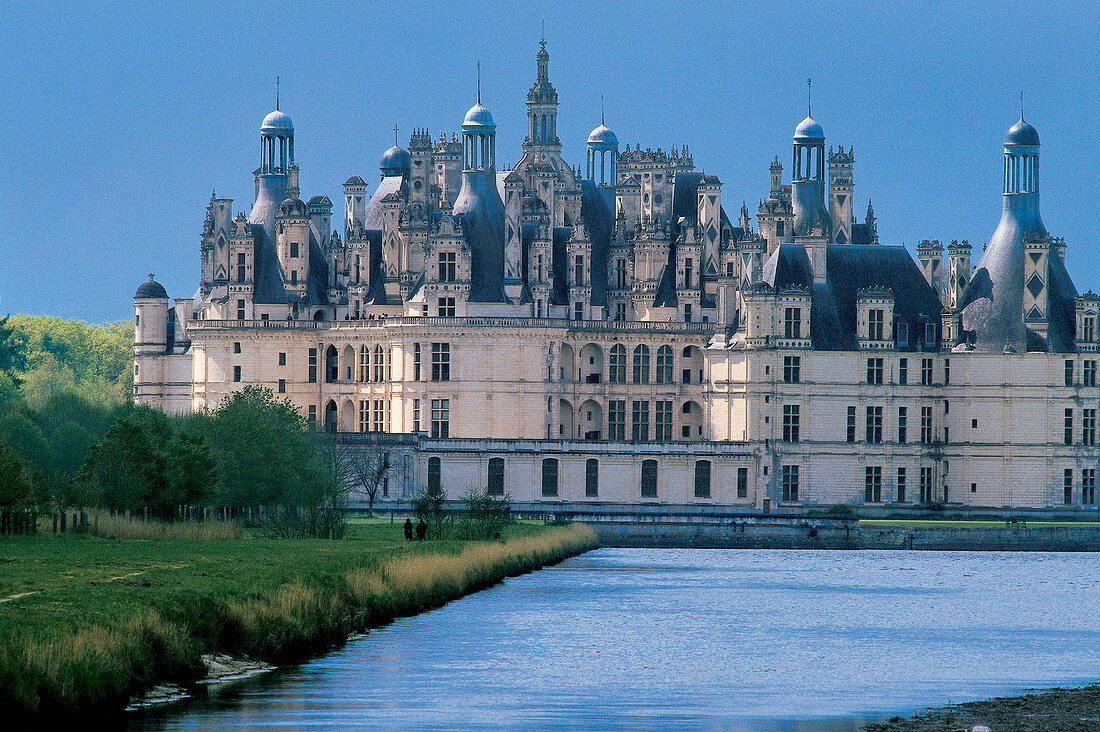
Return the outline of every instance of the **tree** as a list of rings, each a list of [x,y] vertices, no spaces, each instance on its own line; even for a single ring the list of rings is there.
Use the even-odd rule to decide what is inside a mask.
[[[160,503],[167,489],[166,461],[155,447],[148,428],[134,413],[119,419],[109,430],[101,443],[92,447],[88,456],[78,475],[78,480],[86,487],[86,494],[95,504],[118,510],[136,510]]]
[[[27,415],[24,411],[12,411],[0,418],[0,441],[4,442],[17,453],[22,459],[43,470],[48,469],[53,462],[53,453],[41,430]]]
[[[373,516],[373,507],[379,491],[385,482],[391,469],[388,453],[383,450],[383,443],[377,438],[362,447],[345,447],[345,455],[354,492],[366,496],[368,501],[368,515]]]
[[[504,528],[510,516],[510,499],[509,495],[497,496],[489,494],[488,490],[481,492],[471,490],[463,497],[466,513],[465,519],[466,539],[489,540],[500,539]]]
[[[447,492],[439,485],[434,485],[426,488],[419,492],[413,501],[413,507],[419,520],[425,521],[428,526],[429,536],[433,538],[443,538],[446,521],[445,503],[447,498]]]

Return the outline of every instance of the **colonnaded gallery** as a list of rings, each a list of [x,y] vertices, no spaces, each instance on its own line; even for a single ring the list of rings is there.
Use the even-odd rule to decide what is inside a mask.
[[[382,155],[377,186],[354,174],[344,184],[344,227],[334,230],[330,197],[301,198],[291,117],[277,109],[262,120],[255,200],[248,215],[233,212],[233,200],[211,197],[201,235],[201,282],[193,297],[172,299],[152,278],[136,290],[135,397],[175,414],[212,407],[248,384],[262,384],[290,400],[314,424],[362,450],[382,442],[391,466],[381,501],[406,501],[424,486],[439,483],[453,496],[482,487],[526,505],[675,509],[693,505],[782,512],[837,502],[895,509],[924,504],[1036,507],[1095,506],[1100,297],[1078,294],[1064,264],[1066,242],[1047,233],[1039,212],[1039,136],[1022,118],[1004,137],[1003,216],[973,266],[971,244],[922,241],[915,260],[904,247],[880,243],[870,203],[862,223],[854,216],[852,148],[826,148],[823,127],[809,115],[795,127],[789,184],[777,156],[754,223],[745,205],[732,220],[722,206],[722,182],[697,170],[689,150],[624,147],[602,120],[588,138],[586,165],[575,168],[563,158],[556,127],[558,103],[544,42],[537,54],[522,156],[511,170],[497,170],[496,124],[479,97],[453,135],[414,130],[407,150],[395,145]]]

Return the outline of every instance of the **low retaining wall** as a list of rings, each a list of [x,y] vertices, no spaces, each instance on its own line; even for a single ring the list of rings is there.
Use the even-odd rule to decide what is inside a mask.
[[[650,523],[596,521],[588,523],[597,532],[602,546],[625,547],[799,549],[885,549],[1017,551],[1100,551],[1100,526],[1030,526],[1022,525],[958,527],[859,525],[855,522],[828,522],[809,520],[796,524],[776,524],[749,521],[713,524],[693,522],[670,522]]]

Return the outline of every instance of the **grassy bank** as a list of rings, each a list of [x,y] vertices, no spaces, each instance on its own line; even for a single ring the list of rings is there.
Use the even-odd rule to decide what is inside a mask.
[[[133,695],[162,680],[187,683],[203,676],[202,653],[220,652],[279,663],[296,661],[343,641],[349,633],[432,608],[470,592],[595,547],[595,534],[586,527],[511,526],[501,543],[444,541],[405,545],[400,523],[355,523],[347,540],[116,540],[93,537],[12,538],[0,542],[0,712],[6,719],[118,712]]]
[[[863,732],[951,732],[984,728],[996,731],[1029,732],[1083,732],[1097,730],[1100,714],[1100,685],[1073,689],[1053,689],[1030,694],[957,704],[924,712],[907,718],[895,717],[886,722],[866,725]]]

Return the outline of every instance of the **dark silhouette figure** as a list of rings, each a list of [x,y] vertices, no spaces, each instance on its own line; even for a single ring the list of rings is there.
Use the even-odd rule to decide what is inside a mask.
[[[416,533],[418,541],[423,542],[426,536],[427,532],[427,525],[422,518],[416,526]]]
[[[407,518],[404,524],[404,535],[406,542],[411,542],[413,535],[413,525],[411,521],[411,518]]]

